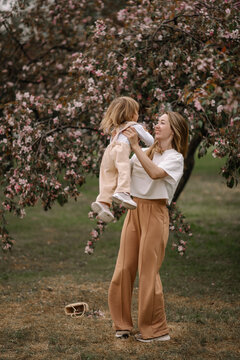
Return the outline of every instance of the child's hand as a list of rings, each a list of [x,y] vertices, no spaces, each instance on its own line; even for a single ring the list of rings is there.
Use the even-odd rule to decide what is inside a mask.
[[[138,135],[135,129],[134,129],[130,127],[128,128],[122,132],[128,139],[133,150],[134,146],[138,145]]]

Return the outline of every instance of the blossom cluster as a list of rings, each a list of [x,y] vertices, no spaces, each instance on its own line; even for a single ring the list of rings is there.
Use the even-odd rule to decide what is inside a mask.
[[[100,238],[103,234],[106,229],[107,226],[108,225],[100,220],[97,220],[97,224],[95,228],[91,230],[90,234],[91,238],[87,241],[87,245],[85,247],[85,253],[90,255],[93,254],[96,244],[96,243]],[[113,203],[112,208],[113,209],[111,209],[115,219],[114,222],[118,221],[123,214],[125,214],[126,210],[125,208],[120,205],[120,206],[117,205]],[[95,219],[96,214],[94,214],[91,210],[88,215],[89,218],[93,220]]]
[[[192,234],[190,225],[185,221],[185,217],[176,205],[177,204],[173,201],[169,207],[170,222],[169,227],[170,231],[172,231],[174,235],[174,240],[172,243],[172,249],[175,249],[178,253],[179,255],[183,256],[186,252],[188,240],[189,237],[192,237]]]

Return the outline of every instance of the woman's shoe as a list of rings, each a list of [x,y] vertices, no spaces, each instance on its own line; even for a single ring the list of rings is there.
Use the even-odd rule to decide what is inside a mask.
[[[143,339],[141,334],[137,334],[136,336],[135,334],[135,339],[138,341],[147,343],[157,341],[166,341],[170,340],[170,336],[168,334],[158,337],[153,338]]]
[[[130,331],[128,330],[117,330],[115,334],[115,337],[119,339],[128,339],[130,335]]]
[[[98,214],[96,218],[106,223],[112,222],[114,219],[114,217],[109,208],[110,207],[105,204],[97,201],[91,204],[91,208],[93,211],[93,212]]]

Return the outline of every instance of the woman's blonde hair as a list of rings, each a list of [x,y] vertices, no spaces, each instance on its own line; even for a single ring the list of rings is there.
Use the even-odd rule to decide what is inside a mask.
[[[118,97],[113,100],[109,106],[100,125],[100,129],[101,129],[107,134],[111,132],[111,130],[115,129],[116,128],[121,124],[125,122],[132,121],[134,114],[138,112],[139,110],[139,105],[133,98],[125,96],[121,96],[123,97]]]
[[[188,147],[188,135],[189,133],[188,129],[188,125],[186,121],[183,117],[182,115],[177,112],[174,112],[170,111],[165,113],[168,115],[170,126],[174,134],[173,136],[172,145],[175,150],[181,153],[184,157],[185,158],[187,153]],[[146,151],[146,154],[152,159],[155,152],[161,152],[161,150],[159,146],[157,139],[152,146]]]

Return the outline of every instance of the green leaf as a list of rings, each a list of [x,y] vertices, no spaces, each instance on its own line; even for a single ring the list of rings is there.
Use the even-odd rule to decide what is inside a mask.
[[[62,206],[66,203],[68,202],[67,197],[62,194],[60,194],[57,199],[57,201],[60,205],[61,206]]]

